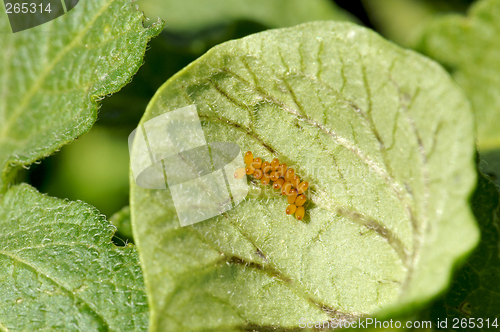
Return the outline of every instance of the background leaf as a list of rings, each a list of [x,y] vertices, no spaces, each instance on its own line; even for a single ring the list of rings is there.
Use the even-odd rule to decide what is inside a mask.
[[[405,47],[411,47],[418,38],[421,31],[428,21],[434,19],[435,17],[449,12],[462,13],[467,9],[467,5],[475,0],[362,0],[363,4],[369,14],[370,20],[381,34],[385,37]]]
[[[472,6],[467,17],[459,15],[451,15],[436,19],[427,26],[415,48],[425,54],[435,59],[451,70],[454,78],[464,90],[472,102],[476,115],[478,144],[483,151],[500,150],[500,132],[498,128],[500,121],[500,98],[498,94],[500,87],[500,63],[498,56],[500,49],[500,2],[495,0],[481,0]]]
[[[132,179],[131,207],[134,238],[139,248],[149,294],[152,331],[239,330],[298,327],[300,317],[312,320],[350,319],[384,310],[386,314],[408,310],[425,303],[447,286],[453,264],[476,244],[478,232],[466,201],[474,184],[472,116],[468,101],[441,67],[425,58],[387,42],[374,33],[351,24],[318,22],[287,29],[269,31],[218,46],[169,80],[158,92],[149,105],[142,122],[169,111],[192,104],[197,106],[207,141],[230,141],[266,160],[276,157],[297,169],[298,175],[311,183],[306,217],[303,223],[285,214],[286,200],[261,190],[260,184],[252,182],[252,193],[245,202],[221,216],[181,229],[169,190],[145,190],[135,186]]]
[[[39,194],[30,186],[24,184],[10,188],[4,196],[0,204],[0,293],[2,297],[0,304],[0,330],[13,331],[146,331],[148,323],[148,309],[142,274],[138,261],[137,253],[134,247],[117,248],[110,241],[115,228],[103,218],[96,209],[84,203],[64,201]]]
[[[179,0],[169,0],[165,1],[153,0],[141,0],[139,3],[149,17],[159,16],[168,23],[166,29],[172,32],[190,32],[222,25],[227,25],[235,21],[243,20],[255,22],[271,28],[292,26],[304,22],[318,20],[338,20],[342,21],[355,19],[350,14],[336,6],[332,1],[322,0],[311,0],[306,2],[299,0],[255,0],[251,2],[243,0],[213,0],[209,2],[201,0],[192,0],[188,2]]]
[[[149,39],[160,32],[162,24],[158,23],[147,29],[143,27],[143,14],[132,7],[128,0],[88,0],[82,2],[68,13],[46,24],[21,32],[12,34],[2,5],[0,25],[0,64],[0,168],[2,172],[0,179],[0,193],[13,177],[12,169],[19,165],[28,165],[52,153],[90,129],[97,117],[98,100],[119,90],[139,68]]]

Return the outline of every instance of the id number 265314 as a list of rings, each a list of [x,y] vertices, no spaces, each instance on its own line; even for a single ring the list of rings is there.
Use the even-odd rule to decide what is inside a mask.
[[[17,14],[18,13],[32,13],[30,14],[47,12],[49,13],[51,12],[50,3],[44,6],[44,4],[40,3],[41,4],[33,3],[7,3],[5,4],[6,8],[6,13],[10,14],[13,13]]]

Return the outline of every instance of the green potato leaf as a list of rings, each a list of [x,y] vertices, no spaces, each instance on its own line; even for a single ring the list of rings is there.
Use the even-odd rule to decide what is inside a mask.
[[[149,40],[161,31],[162,24],[158,23],[148,28],[143,27],[143,13],[133,8],[131,2],[126,0],[87,0],[81,2],[70,12],[50,22],[31,29],[13,34],[11,30],[2,4],[0,14],[0,156],[0,192],[4,191],[14,174],[13,169],[20,165],[28,165],[50,154],[89,130],[97,118],[98,101],[107,95],[116,92],[127,83],[140,66]]]
[[[7,190],[0,203],[0,331],[147,331],[148,321],[148,308],[142,273],[139,265],[137,252],[134,247],[116,247],[110,242],[115,228],[105,220],[96,209],[86,203],[65,201],[43,195],[28,185],[22,184]]]
[[[141,123],[184,106],[195,104],[208,142],[233,142],[269,162],[275,157],[295,168],[298,175],[310,183],[305,219],[301,222],[285,214],[287,200],[256,181],[249,181],[251,191],[244,202],[222,215],[185,227],[180,227],[170,191],[141,189],[131,178],[131,215],[135,242],[138,246],[149,296],[151,331],[223,331],[284,328],[299,328],[301,319],[321,321],[398,313],[424,304],[447,287],[453,265],[474,247],[478,239],[478,232],[467,201],[475,183],[473,117],[468,100],[446,72],[436,63],[412,51],[402,49],[368,30],[349,23],[316,22],[285,29],[267,31],[217,46],[166,82],[151,101]]]
[[[500,51],[500,2],[496,0],[481,0],[472,6],[467,17],[460,15],[449,15],[435,20],[428,25],[414,48],[435,59],[450,69],[454,78],[465,91],[473,105],[476,116],[477,128],[477,137],[479,146],[483,151],[500,149],[500,98],[498,92],[500,88],[500,62],[498,58]]]

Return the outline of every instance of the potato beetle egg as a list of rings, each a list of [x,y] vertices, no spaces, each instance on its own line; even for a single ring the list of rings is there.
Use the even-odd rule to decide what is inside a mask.
[[[269,162],[266,161],[262,163],[262,167],[261,167],[264,173],[269,173],[271,170],[271,166]]]
[[[284,178],[286,179],[284,180],[291,183],[295,174],[295,173],[294,169],[290,168],[289,167],[285,174]]]
[[[307,181],[304,181],[300,183],[297,187],[298,193],[300,194],[304,193],[307,189],[309,184]]]
[[[261,184],[264,185],[265,185],[269,184],[270,180],[270,176],[266,173],[263,173],[261,180]]]
[[[284,177],[287,170],[287,164],[285,163],[281,163],[283,164],[280,164],[277,170],[277,171],[279,175],[279,177],[285,178]]]
[[[241,179],[246,173],[246,172],[245,168],[238,168],[234,173],[234,178],[237,179]]]
[[[279,179],[279,175],[278,172],[275,171],[271,173],[270,176],[271,180],[273,181],[277,181]]]
[[[272,160],[271,165],[271,169],[272,171],[276,171],[278,168],[280,164],[278,158],[277,160],[276,158]]]
[[[244,156],[244,161],[247,166],[251,166],[250,165],[253,161],[254,160],[253,155],[254,154],[250,151],[247,151]]]
[[[295,205],[300,206],[301,206],[305,203],[307,198],[306,197],[306,196],[302,194],[298,196],[295,201]]]
[[[250,165],[251,166],[246,167],[246,169],[245,170],[247,175],[250,175],[254,173],[255,169],[254,167]]]
[[[297,188],[300,182],[300,178],[296,175],[294,175],[292,180],[290,181],[295,188]]]
[[[286,210],[286,214],[290,215],[295,213],[297,208],[294,204],[290,204],[287,208]]]
[[[298,206],[295,212],[295,216],[297,220],[302,220],[305,214],[305,208],[302,206],[299,207]]]
[[[257,169],[260,169],[262,165],[262,159],[258,157],[259,158],[255,158],[252,163],[252,166]]]
[[[255,179],[261,179],[263,175],[263,171],[261,169],[257,168],[254,172],[253,175]]]
[[[287,197],[287,200],[289,204],[294,204],[296,200],[297,196],[296,189],[291,189],[296,191],[294,192],[290,191],[290,193]]]
[[[280,189],[282,186],[284,182],[284,181],[285,180],[280,178],[276,180],[273,184],[273,188],[276,189]]]
[[[282,195],[289,195],[289,193],[292,188],[292,186],[290,182],[284,182],[284,184],[282,186]]]

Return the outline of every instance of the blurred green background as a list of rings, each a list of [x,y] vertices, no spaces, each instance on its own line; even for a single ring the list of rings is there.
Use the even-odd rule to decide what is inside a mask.
[[[240,1],[212,2],[212,12],[209,16],[199,0],[179,1],[140,0],[138,3],[152,22],[159,16],[166,21],[166,28],[160,36],[152,40],[143,65],[130,84],[114,95],[103,100],[97,122],[93,129],[75,142],[64,147],[54,155],[33,166],[21,176],[40,190],[52,196],[88,202],[96,207],[116,224],[120,226],[118,236],[125,241],[131,241],[131,233],[127,225],[127,208],[114,216],[113,215],[128,205],[129,193],[129,178],[128,134],[135,128],[156,90],[170,77],[215,45],[230,39],[238,38],[267,29],[297,24],[307,21],[325,19],[350,20],[371,28],[388,38],[404,46],[408,45],[421,24],[436,14],[453,12],[464,13],[472,0],[350,0],[331,2],[319,0],[314,5],[308,0],[309,7],[301,11],[288,10],[281,0],[276,0],[276,7],[264,12],[255,7],[239,6]],[[482,165],[491,173],[500,168],[500,153],[490,152],[488,161],[483,161]],[[176,14],[175,8],[183,8],[187,6],[189,10]]]

